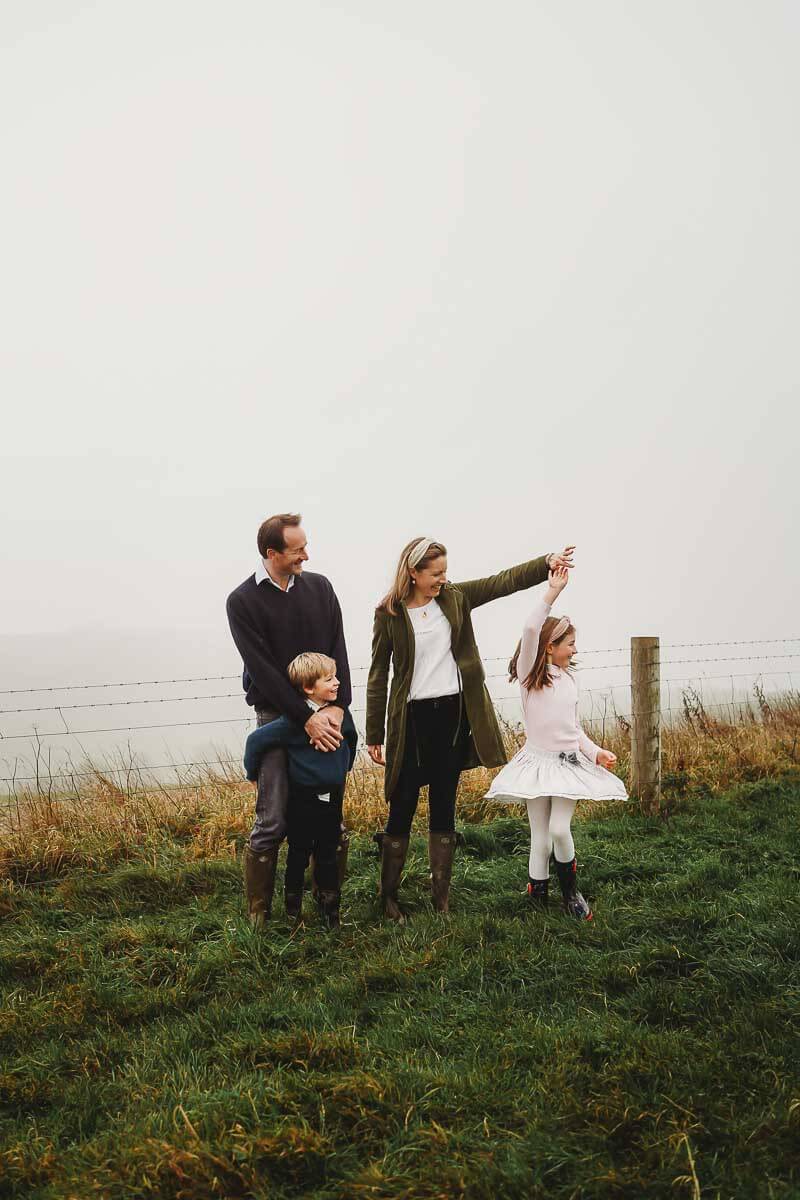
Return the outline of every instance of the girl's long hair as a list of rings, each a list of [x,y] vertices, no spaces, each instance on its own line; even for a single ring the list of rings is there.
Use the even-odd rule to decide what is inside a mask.
[[[547,655],[547,647],[552,641],[551,634],[562,618],[550,616],[545,620],[540,635],[536,654],[532,668],[526,678],[520,682],[528,690],[538,690],[546,686],[552,686],[552,679],[548,668]],[[517,665],[521,647],[521,639],[508,665],[509,677],[509,683],[518,680]],[[552,644],[558,645],[571,634],[575,632],[575,627],[570,623],[566,629]],[[572,665],[566,670],[571,673]]]
[[[416,537],[405,546],[399,558],[393,583],[389,590],[379,603],[378,608],[384,610],[391,615],[395,615],[399,605],[405,602],[412,595],[414,587],[409,566],[409,558],[417,546],[428,539],[421,537]],[[415,570],[421,570],[436,558],[447,555],[447,549],[442,543],[432,542],[422,557],[415,565]]]

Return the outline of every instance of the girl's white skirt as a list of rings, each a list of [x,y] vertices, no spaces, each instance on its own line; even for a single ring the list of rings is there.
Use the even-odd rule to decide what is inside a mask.
[[[499,802],[523,803],[528,799],[543,796],[557,796],[576,800],[624,800],[628,798],[624,784],[618,776],[591,761],[579,751],[570,754],[549,751],[526,745],[501,770],[494,779],[485,798]]]

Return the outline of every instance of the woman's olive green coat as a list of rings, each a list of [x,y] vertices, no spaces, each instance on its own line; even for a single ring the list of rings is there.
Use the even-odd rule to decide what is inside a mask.
[[[487,578],[443,586],[437,600],[452,628],[452,649],[461,677],[464,702],[471,732],[470,746],[464,768],[503,765],[506,761],[502,738],[492,701],[485,684],[485,677],[470,617],[473,608],[543,582],[549,577],[546,557],[540,557]],[[375,612],[371,664],[367,687],[366,739],[368,745],[386,745],[385,796],[389,799],[397,783],[405,744],[408,697],[414,670],[415,637],[407,609],[403,603],[394,616],[380,608]],[[388,674],[391,663],[394,670],[388,701],[388,736],[386,732]]]

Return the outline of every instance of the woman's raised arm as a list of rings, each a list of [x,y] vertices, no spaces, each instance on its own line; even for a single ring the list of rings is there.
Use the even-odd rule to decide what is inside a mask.
[[[489,577],[457,583],[456,585],[465,596],[471,609],[478,607],[494,600],[534,586],[545,581],[548,576],[548,554],[502,571]]]
[[[562,568],[571,569],[573,564],[574,545],[569,545],[560,552],[552,552],[485,578],[463,582],[456,584],[465,596],[471,609],[499,598],[535,586],[548,578],[549,571]]]

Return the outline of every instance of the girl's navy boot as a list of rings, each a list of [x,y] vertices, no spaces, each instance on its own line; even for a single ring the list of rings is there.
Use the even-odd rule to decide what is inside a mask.
[[[536,880],[529,876],[528,878],[527,893],[530,904],[534,907],[539,908],[546,908],[548,903],[549,879]]]
[[[569,915],[580,920],[593,920],[593,913],[588,903],[577,888],[576,879],[577,864],[574,857],[570,862],[562,863],[555,859],[555,867],[562,893],[564,911]]]

